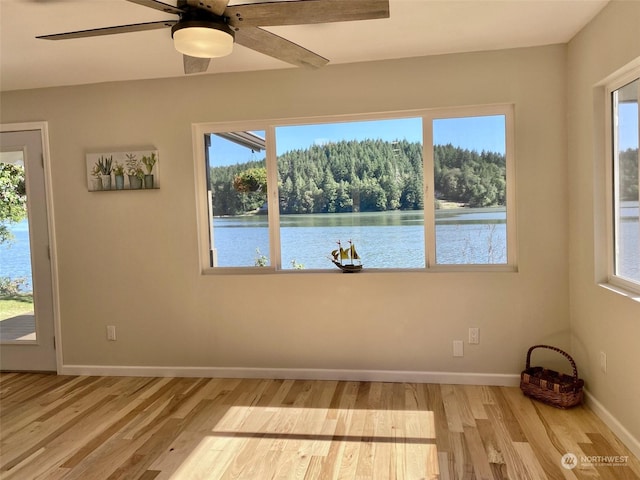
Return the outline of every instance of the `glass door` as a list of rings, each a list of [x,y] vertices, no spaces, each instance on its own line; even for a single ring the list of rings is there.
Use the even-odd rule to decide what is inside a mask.
[[[46,371],[56,371],[56,365],[50,248],[43,154],[41,130],[0,132],[0,195],[2,199],[0,214],[0,366],[1,370]]]

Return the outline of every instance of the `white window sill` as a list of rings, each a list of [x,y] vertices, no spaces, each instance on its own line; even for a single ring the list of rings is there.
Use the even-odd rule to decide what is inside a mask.
[[[609,283],[599,283],[598,285],[603,288],[609,291],[614,293],[628,298],[633,301],[640,303],[640,293],[632,291],[616,285]]]
[[[414,268],[410,269],[402,268],[364,268],[361,273],[447,273],[518,273],[517,267],[509,265],[440,265],[427,268]],[[271,266],[265,267],[206,267],[201,270],[202,275],[253,275],[276,274],[338,274],[342,273],[337,268],[317,269],[292,269],[278,270]]]

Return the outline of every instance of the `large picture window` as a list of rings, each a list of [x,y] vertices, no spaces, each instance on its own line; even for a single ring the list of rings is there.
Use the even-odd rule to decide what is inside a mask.
[[[638,106],[640,97],[640,72],[637,72],[635,79],[624,79],[622,85],[616,87],[610,92],[611,112],[611,169],[612,214],[611,263],[612,267],[610,275],[613,282],[640,292],[640,241],[639,198],[640,182],[638,173],[639,167],[638,153],[639,149],[640,114]]]
[[[299,270],[335,270],[330,252],[355,244],[364,269],[490,268],[515,269],[513,183],[512,106],[494,106],[451,111],[429,111],[411,115],[365,116],[338,119],[308,119],[260,125],[199,125],[193,128],[196,146],[203,149],[197,159],[202,258],[204,269],[262,271]]]

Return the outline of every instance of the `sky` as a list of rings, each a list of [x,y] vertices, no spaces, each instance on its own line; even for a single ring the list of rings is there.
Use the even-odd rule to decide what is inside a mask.
[[[402,118],[396,119],[276,127],[276,149],[278,155],[296,149],[305,149],[310,146],[345,140],[381,139],[385,141],[404,140],[422,143],[422,118]],[[505,117],[501,115],[491,116],[438,119],[433,121],[434,144],[448,144],[472,150],[480,151],[484,150],[505,153]],[[252,152],[246,148],[212,135],[212,147],[210,151],[211,165],[226,165],[245,162],[251,160],[260,160],[264,158],[264,152]],[[265,132],[254,132],[263,137]]]
[[[379,139],[391,142],[395,140],[404,140],[422,143],[422,118],[404,118],[398,119],[369,121],[283,127],[276,128],[277,153],[280,154],[296,148],[305,148],[310,145],[342,140],[354,140]],[[433,121],[434,144],[451,144],[465,148],[479,150],[491,150],[503,153],[505,149],[505,120],[503,115],[495,116],[437,119]]]
[[[289,126],[276,128],[277,155],[281,154],[291,150],[305,148],[311,145],[320,145],[331,142],[337,142],[341,140],[352,140],[379,139],[390,142],[406,139],[410,142],[422,142],[422,122],[420,118],[406,118],[401,119],[336,123],[328,124],[306,125]]]
[[[494,116],[472,117],[440,119],[433,120],[433,134],[434,144],[439,145],[444,145],[450,143],[455,146],[480,152],[483,150],[496,152],[504,154],[506,147],[506,133],[505,116],[501,115]]]
[[[620,104],[618,112],[618,134],[619,150],[623,151],[629,148],[635,149],[639,147],[638,103],[632,103],[628,104]]]
[[[248,162],[249,161],[256,161],[263,160],[267,154],[264,151],[254,152],[247,148],[212,134],[210,137],[211,142],[211,146],[209,150],[209,163],[211,167],[230,165]],[[265,131],[254,131],[252,132],[263,138],[265,137]]]

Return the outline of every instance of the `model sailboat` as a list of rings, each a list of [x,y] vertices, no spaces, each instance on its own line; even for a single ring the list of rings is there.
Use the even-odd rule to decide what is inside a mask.
[[[339,248],[331,252],[331,261],[345,273],[352,273],[362,271],[362,265],[358,254],[352,241],[349,240],[349,248],[343,248],[340,241],[337,242]]]

